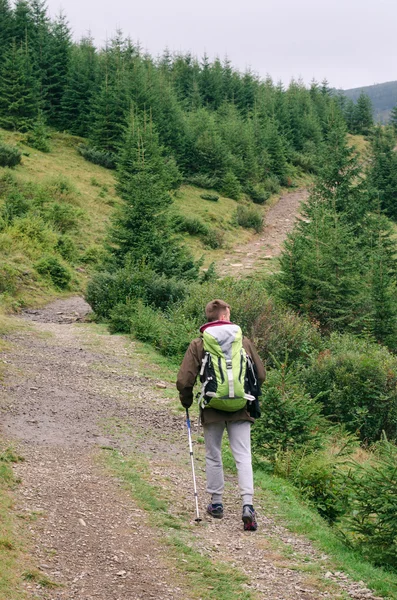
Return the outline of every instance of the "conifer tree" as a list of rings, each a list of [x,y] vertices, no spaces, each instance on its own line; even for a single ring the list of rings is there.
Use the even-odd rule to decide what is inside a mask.
[[[49,123],[56,127],[62,127],[62,122],[61,107],[63,98],[67,85],[70,63],[72,46],[70,29],[66,18],[64,14],[60,13],[50,27],[50,33],[45,51],[45,64],[46,62],[45,74],[43,78],[43,86],[47,116]]]
[[[110,239],[111,243],[110,250],[120,267],[125,267],[145,264],[157,272],[170,276],[174,275],[184,278],[196,278],[198,274],[198,266],[189,254],[174,242],[168,220],[167,210],[172,200],[167,188],[169,184],[169,176],[166,172],[166,164],[155,134],[150,124],[144,125],[132,114],[122,147],[118,169],[118,181],[117,190],[124,202],[114,218]]]
[[[0,0],[0,24],[1,22],[0,31],[0,65],[2,64],[4,55],[11,43],[13,36],[14,31],[13,26],[13,13],[10,6],[9,0]]]
[[[97,149],[107,153],[116,159],[123,134],[126,120],[130,107],[130,100],[128,96],[126,83],[123,70],[118,70],[113,72],[110,69],[106,70],[104,79],[97,95],[92,97],[89,137],[90,143]]]
[[[37,116],[39,106],[38,97],[38,91],[39,83],[33,74],[32,62],[29,51],[26,45],[18,47],[15,41],[14,41],[5,55],[4,61],[0,71],[0,126],[6,129],[12,129],[22,131],[27,131]]]
[[[395,138],[391,130],[386,129],[382,127],[375,128],[371,141],[371,159],[369,165],[367,176],[371,194],[375,205],[379,206],[380,210],[392,219],[397,220],[397,155],[395,151]]]
[[[361,134],[365,135],[369,133],[371,128],[373,125],[373,109],[371,101],[368,95],[362,92],[360,95],[354,108],[353,119],[353,125],[354,133]]]
[[[58,123],[59,127],[79,136],[87,136],[89,131],[90,121],[89,115],[91,110],[92,98],[96,94],[98,87],[98,57],[91,37],[87,37],[82,39],[78,45],[74,45],[71,49],[70,60],[65,89],[61,101],[61,110]]]
[[[390,119],[390,123],[392,126],[394,130],[394,133],[397,134],[397,105],[395,105],[392,110],[391,112]]]

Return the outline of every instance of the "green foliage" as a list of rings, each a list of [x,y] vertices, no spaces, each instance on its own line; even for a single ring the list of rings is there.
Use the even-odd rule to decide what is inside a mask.
[[[201,173],[197,173],[189,176],[185,181],[190,184],[201,188],[208,189],[215,189],[219,186],[219,181],[216,177]]]
[[[204,245],[212,249],[222,248],[224,244],[224,234],[222,230],[215,228],[209,228],[206,234],[202,238]]]
[[[387,566],[397,569],[397,556],[396,552],[397,538],[397,447],[393,444],[384,439],[377,446],[374,458],[365,464],[355,463],[346,478],[346,483],[350,488],[351,497],[348,512],[341,525],[344,538],[352,547],[360,550],[365,557],[377,565]]]
[[[256,208],[252,205],[239,205],[236,210],[236,218],[238,225],[246,228],[250,228],[254,229],[257,233],[261,232],[263,228],[263,217],[261,212]]]
[[[313,355],[322,349],[324,343],[317,328],[306,319],[297,315],[292,311],[277,306],[270,300],[264,299],[261,313],[254,325],[253,334],[257,348],[265,364],[270,367],[275,367],[287,357],[290,364],[299,365],[307,364]]]
[[[219,200],[219,195],[215,194],[210,194],[206,193],[204,194],[200,194],[200,196],[201,198],[209,201],[216,202]]]
[[[37,272],[42,275],[49,278],[55,287],[60,289],[64,289],[68,287],[71,280],[71,273],[60,261],[56,256],[45,256],[36,262],[34,266]]]
[[[321,405],[306,392],[293,371],[284,364],[279,364],[277,369],[270,371],[267,377],[266,383],[263,387],[261,405],[262,417],[256,422],[252,435],[255,452],[274,461],[279,453],[298,448],[307,445],[313,449],[320,448],[327,425],[326,418],[321,416]]]
[[[27,133],[26,138],[26,143],[30,146],[40,151],[48,153],[51,149],[50,145],[48,141],[50,137],[49,133],[44,120],[42,112],[39,112],[37,119],[33,122],[31,130]]]
[[[22,155],[21,151],[15,146],[10,145],[4,143],[0,141],[0,167],[13,167],[21,163]]]
[[[247,193],[255,204],[262,204],[266,202],[270,198],[271,192],[266,189],[264,185],[260,184],[252,185],[253,184],[246,186],[246,191]]]
[[[332,421],[344,423],[348,430],[359,435],[362,442],[372,442],[379,439],[384,431],[391,440],[397,440],[397,361],[386,349],[364,340],[356,339],[352,336],[332,334],[326,350],[313,359],[312,364],[302,373],[302,380],[311,396],[315,397],[320,393],[324,412]]]
[[[78,254],[77,248],[75,243],[71,237],[67,235],[60,235],[56,245],[56,249],[57,251],[63,259],[70,263],[74,263],[76,261]]]
[[[389,217],[395,220],[397,219],[397,154],[395,151],[395,133],[390,130],[379,127],[375,129],[371,139],[371,154],[369,166],[367,172],[368,182],[370,186],[370,192],[374,198],[374,204]]]
[[[232,171],[228,171],[223,178],[222,183],[222,191],[224,195],[235,200],[237,200],[241,197],[242,189],[239,181]]]
[[[345,465],[349,457],[349,449],[347,453],[347,457],[343,456],[345,448],[339,449],[341,439],[336,442],[330,437],[323,436],[323,448],[313,451],[313,447],[306,445],[294,451],[289,451],[279,454],[275,459],[274,473],[291,481],[301,494],[317,511],[326,521],[332,524],[344,515],[349,506],[352,493],[344,475],[346,469]],[[345,442],[349,445],[349,439]]]
[[[198,217],[186,217],[182,215],[176,215],[173,219],[173,226],[175,229],[175,231],[188,233],[191,235],[202,235],[204,236],[208,234],[209,230],[208,226]]]
[[[116,157],[114,154],[88,146],[84,144],[80,144],[77,149],[80,155],[87,160],[93,163],[104,167],[108,169],[116,169]]]

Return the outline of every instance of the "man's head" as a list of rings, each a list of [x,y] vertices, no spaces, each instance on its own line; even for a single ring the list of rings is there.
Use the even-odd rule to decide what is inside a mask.
[[[207,304],[205,310],[206,317],[208,322],[217,321],[230,321],[230,307],[227,303],[222,300],[218,299],[214,299]]]

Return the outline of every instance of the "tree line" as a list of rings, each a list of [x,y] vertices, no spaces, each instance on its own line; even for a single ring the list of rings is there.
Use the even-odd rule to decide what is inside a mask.
[[[329,131],[334,113],[342,113],[352,132],[365,133],[372,124],[371,106],[365,97],[352,106],[343,96],[335,96],[325,80],[321,85],[313,81],[308,89],[301,81],[292,81],[286,89],[269,78],[263,80],[250,70],[240,74],[227,59],[210,61],[206,55],[200,60],[189,53],[172,54],[167,50],[155,59],[119,32],[101,48],[96,48],[91,37],[87,36],[74,44],[65,14],[50,20],[44,0],[17,0],[13,9],[8,0],[0,0],[0,127],[28,132],[44,122],[50,127],[86,138],[80,152],[88,159],[111,168],[116,166],[128,123],[137,118],[148,120],[166,154],[174,159],[182,176],[204,187],[215,188],[237,199],[243,192],[259,203],[265,201],[275,184],[289,185],[297,172],[315,172],[318,167],[317,157]]]

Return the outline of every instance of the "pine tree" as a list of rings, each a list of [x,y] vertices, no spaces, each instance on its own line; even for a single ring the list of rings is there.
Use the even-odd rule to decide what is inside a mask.
[[[90,143],[97,149],[107,153],[116,159],[122,139],[127,115],[130,109],[130,100],[128,96],[126,81],[124,76],[124,72],[120,70],[113,72],[109,69],[105,73],[104,79],[97,95],[92,97],[89,137]]]
[[[93,42],[92,38],[88,37],[82,39],[78,45],[74,45],[71,49],[70,62],[65,88],[61,102],[61,111],[58,124],[60,128],[66,130],[75,135],[82,136],[87,136],[89,131],[90,122],[89,118],[93,96],[97,93],[98,87],[98,57]]]
[[[362,92],[360,95],[354,108],[353,118],[354,120],[353,125],[354,133],[361,134],[365,135],[369,133],[371,128],[373,125],[373,109],[371,101],[368,95]]]
[[[47,116],[49,123],[56,127],[62,126],[62,119],[61,108],[64,94],[66,90],[72,50],[71,33],[66,17],[61,13],[51,25],[47,45],[45,49],[45,74],[43,78],[43,87],[46,105]]]
[[[392,126],[394,130],[394,133],[397,134],[397,105],[395,105],[392,110],[391,112],[390,119],[390,123]]]
[[[4,55],[7,50],[11,44],[12,39],[14,31],[13,26],[13,13],[10,6],[9,0],[0,0],[0,24],[1,22],[0,31],[0,65],[3,63]]]
[[[133,114],[122,147],[118,169],[118,178],[117,191],[124,201],[113,221],[110,239],[110,250],[120,267],[133,266],[145,264],[152,269],[167,276],[177,276],[183,278],[198,278],[198,266],[189,253],[175,243],[169,224],[167,211],[172,201],[167,188],[169,184],[169,173],[166,173],[166,162],[163,156],[156,136],[149,123],[147,127],[143,126]]]
[[[367,177],[374,203],[387,215],[392,219],[397,220],[397,155],[394,149],[395,145],[395,139],[392,131],[379,126],[375,130],[371,140],[371,157],[367,173]]]
[[[12,129],[22,131],[27,131],[31,126],[37,115],[39,106],[38,97],[39,82],[35,78],[33,74],[32,62],[29,51],[26,45],[18,47],[15,40],[5,55],[4,62],[0,70],[0,126],[6,129]]]

